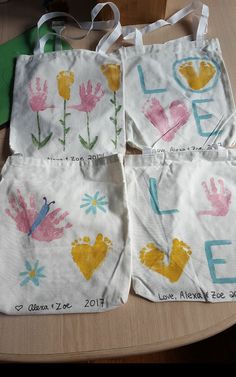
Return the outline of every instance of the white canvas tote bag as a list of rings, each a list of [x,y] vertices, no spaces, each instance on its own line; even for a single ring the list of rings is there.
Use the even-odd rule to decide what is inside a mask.
[[[127,301],[130,286],[131,268],[131,260],[128,230],[127,208],[122,157],[114,155],[100,159],[76,162],[48,160],[17,156],[10,156],[3,168],[0,186],[0,252],[0,312],[8,314],[51,314],[89,312],[98,312],[116,308]]]
[[[146,146],[156,148],[160,150],[192,150],[204,148],[214,144],[224,146],[234,145],[235,139],[235,121],[234,117],[235,107],[231,89],[218,38],[207,39],[206,34],[208,22],[209,8],[198,1],[192,3],[175,14],[166,21],[160,20],[136,32],[129,32],[133,29],[126,29],[126,39],[135,36],[136,46],[122,47],[120,50],[125,78],[125,99],[127,142],[133,146],[141,149]],[[176,39],[163,44],[143,45],[142,35],[166,25],[173,25],[191,12],[193,16],[193,31],[194,39],[187,37]]]
[[[99,45],[98,51],[80,50],[67,50],[44,53],[44,46],[51,34],[41,37],[37,45],[33,56],[23,55],[19,56],[16,63],[13,104],[10,127],[10,147],[14,153],[19,153],[26,157],[31,156],[39,158],[63,158],[69,160],[74,157],[78,158],[86,156],[103,156],[118,153],[124,153],[125,141],[122,67],[118,58],[114,55],[105,53],[120,35],[119,10],[113,3],[108,2],[96,5],[92,12],[92,22],[81,25],[89,28],[88,32],[99,25],[95,25],[94,20],[98,13],[106,4],[110,5],[114,13],[113,30]],[[62,11],[42,16],[38,23],[39,29],[45,21],[58,16],[70,16]],[[74,39],[80,39],[83,37],[66,37]],[[97,23],[103,25],[102,21]]]
[[[221,148],[217,150],[186,152],[166,152],[147,155],[126,156],[125,168],[126,172],[131,230],[131,241],[133,266],[132,279],[133,288],[137,294],[153,301],[198,301],[213,302],[236,301],[236,238],[235,227],[236,205],[236,151]]]

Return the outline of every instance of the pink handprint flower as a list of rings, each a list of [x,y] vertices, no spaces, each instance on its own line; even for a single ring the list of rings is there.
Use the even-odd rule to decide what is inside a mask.
[[[41,86],[41,81],[39,77],[36,77],[35,81],[35,85],[34,89],[33,86],[32,81],[30,81],[29,86],[29,104],[33,112],[43,111],[50,107],[52,107],[47,105],[46,100],[47,102],[48,89],[47,80],[45,80],[43,86]]]
[[[210,178],[210,187],[209,189],[205,181],[201,182],[204,190],[206,194],[207,199],[210,203],[212,208],[208,210],[203,210],[198,212],[198,215],[225,216],[226,216],[229,210],[229,208],[231,201],[231,197],[232,195],[230,191],[225,187],[224,182],[222,179],[218,179],[218,183],[220,187],[220,190],[218,190],[215,182],[214,177]]]
[[[159,130],[161,137],[164,141],[169,142],[173,140],[177,131],[185,125],[189,118],[190,114],[184,102],[177,100],[173,101],[169,106],[170,120],[169,120],[165,110],[160,103],[156,98],[152,98],[146,101],[145,106],[144,104],[143,112],[147,119],[152,123],[155,128]]]
[[[55,107],[53,105],[49,105],[45,102],[47,102],[48,88],[46,79],[42,87],[40,80],[41,81],[39,77],[36,77],[35,82],[34,89],[33,87],[32,80],[29,84],[29,94],[28,92],[29,100],[29,104],[33,112],[36,112],[36,116],[38,131],[38,137],[37,137],[33,134],[31,134],[33,144],[39,149],[45,146],[49,141],[52,135],[52,132],[46,137],[42,140],[41,139],[41,132],[39,116],[39,112],[42,111],[46,110],[47,108],[51,108]]]
[[[5,213],[15,221],[17,228],[20,232],[24,233],[36,240],[40,241],[49,242],[61,238],[64,234],[65,230],[73,226],[69,223],[64,224],[64,226],[59,226],[65,219],[69,214],[67,211],[61,214],[58,213],[62,210],[59,208],[54,209],[53,211],[49,213],[50,209],[50,205],[55,204],[55,201],[48,203],[46,197],[43,197],[44,203],[39,211],[37,208],[36,201],[34,193],[29,195],[29,206],[28,206],[21,193],[19,189],[17,189],[17,194],[10,194],[8,197],[10,208],[5,209]]]
[[[87,139],[88,137],[87,142],[80,134],[79,137],[81,143],[86,149],[91,150],[94,146],[98,140],[98,136],[95,137],[93,141],[91,141],[89,123],[89,114],[96,106],[97,102],[99,102],[103,96],[104,95],[104,91],[102,89],[101,83],[97,83],[93,92],[92,84],[90,80],[88,80],[87,84],[87,88],[83,82],[79,87],[79,94],[81,102],[81,104],[68,106],[70,108],[86,113]]]

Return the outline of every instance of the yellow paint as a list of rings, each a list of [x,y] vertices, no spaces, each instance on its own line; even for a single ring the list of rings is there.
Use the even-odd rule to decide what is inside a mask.
[[[179,280],[192,252],[189,246],[183,242],[177,239],[173,239],[172,247],[169,258],[169,264],[166,264],[164,261],[165,252],[157,248],[157,247],[154,243],[150,243],[145,246],[140,252],[140,260],[145,266],[154,271],[159,273],[169,279],[173,283]]]
[[[84,243],[89,243],[90,242],[90,238],[88,236],[84,236],[82,239],[82,241],[86,242]]]
[[[95,241],[93,245],[90,244],[90,238],[86,236],[83,239],[84,243],[80,243],[76,240],[72,243],[72,247],[71,252],[73,260],[77,265],[84,276],[86,280],[90,280],[94,272],[101,264],[105,258],[112,244],[109,238],[105,237],[101,234],[98,234]]]
[[[69,100],[70,98],[70,88],[71,86],[74,82],[74,73],[70,71],[61,71],[57,76],[58,91],[60,96],[65,100]]]
[[[216,71],[215,67],[209,62],[203,61],[200,62],[199,70],[198,74],[196,71],[194,67],[192,62],[191,61],[180,65],[179,70],[180,73],[184,76],[188,83],[191,89],[195,90],[199,90],[205,87],[212,78],[215,75]]]
[[[94,199],[95,200],[91,200],[93,201],[91,202],[93,206],[96,206],[97,205],[97,201]]]
[[[120,89],[120,65],[114,64],[105,64],[101,66],[101,70],[108,82],[108,86],[110,90],[114,92]]]
[[[36,276],[36,272],[37,271],[33,270],[29,272],[29,276],[30,278],[34,278]]]

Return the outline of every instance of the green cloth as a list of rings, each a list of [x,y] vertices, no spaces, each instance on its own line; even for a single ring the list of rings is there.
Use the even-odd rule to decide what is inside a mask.
[[[15,38],[10,40],[4,44],[0,45],[0,129],[10,118],[11,106],[13,98],[14,70],[17,57],[22,54],[31,55],[33,54],[34,47],[36,43],[36,27],[33,27]],[[49,40],[45,47],[45,52],[50,52],[54,50],[54,40]],[[40,30],[40,34],[44,34],[52,30],[45,24]],[[70,49],[71,47],[66,42],[62,40],[62,45],[63,49]]]

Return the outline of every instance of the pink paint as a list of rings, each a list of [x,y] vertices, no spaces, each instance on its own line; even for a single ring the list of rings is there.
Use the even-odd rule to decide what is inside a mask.
[[[190,114],[184,102],[177,100],[172,102],[169,107],[170,116],[171,120],[169,120],[164,109],[156,98],[152,98],[146,102],[143,109],[143,113],[147,118],[154,126],[154,127],[158,129],[161,134],[161,138],[165,141],[169,142],[173,140],[177,131],[185,125],[189,118]]]
[[[32,111],[36,112],[43,111],[48,108],[52,108],[55,106],[51,105],[51,106],[46,104],[47,99],[48,91],[47,81],[45,80],[42,88],[42,85],[41,87],[40,79],[38,76],[35,80],[35,87],[33,90],[32,81],[29,84],[29,104],[32,110]]]
[[[229,210],[229,207],[231,203],[231,197],[232,195],[230,191],[225,187],[224,182],[221,178],[218,181],[220,188],[219,193],[218,191],[213,176],[210,180],[210,184],[211,188],[208,188],[208,187],[205,181],[202,182],[202,185],[206,194],[207,199],[210,203],[212,207],[212,209],[200,211],[199,210],[198,215],[224,216],[226,216]]]
[[[85,88],[85,84],[83,82],[83,84],[79,86],[79,92],[81,103],[77,105],[72,105],[67,108],[72,108],[77,110],[80,111],[88,113],[92,111],[95,107],[98,101],[103,97],[104,93],[104,92],[101,87],[101,83],[97,83],[93,94],[92,91],[92,84],[90,80],[87,83],[87,88]]]
[[[38,214],[35,197],[33,194],[29,194],[29,209],[26,203],[21,194],[20,190],[17,190],[17,195],[10,194],[8,198],[9,203],[11,208],[5,210],[5,213],[15,221],[18,231],[28,234],[30,228],[36,218]],[[67,212],[62,213],[59,217],[57,216],[61,210],[60,208],[56,208],[56,209],[49,213],[42,222],[35,230],[30,237],[31,237],[39,241],[49,242],[62,237],[64,234],[65,229],[68,229],[72,227],[72,224],[68,223],[61,227],[57,226],[70,214]]]

